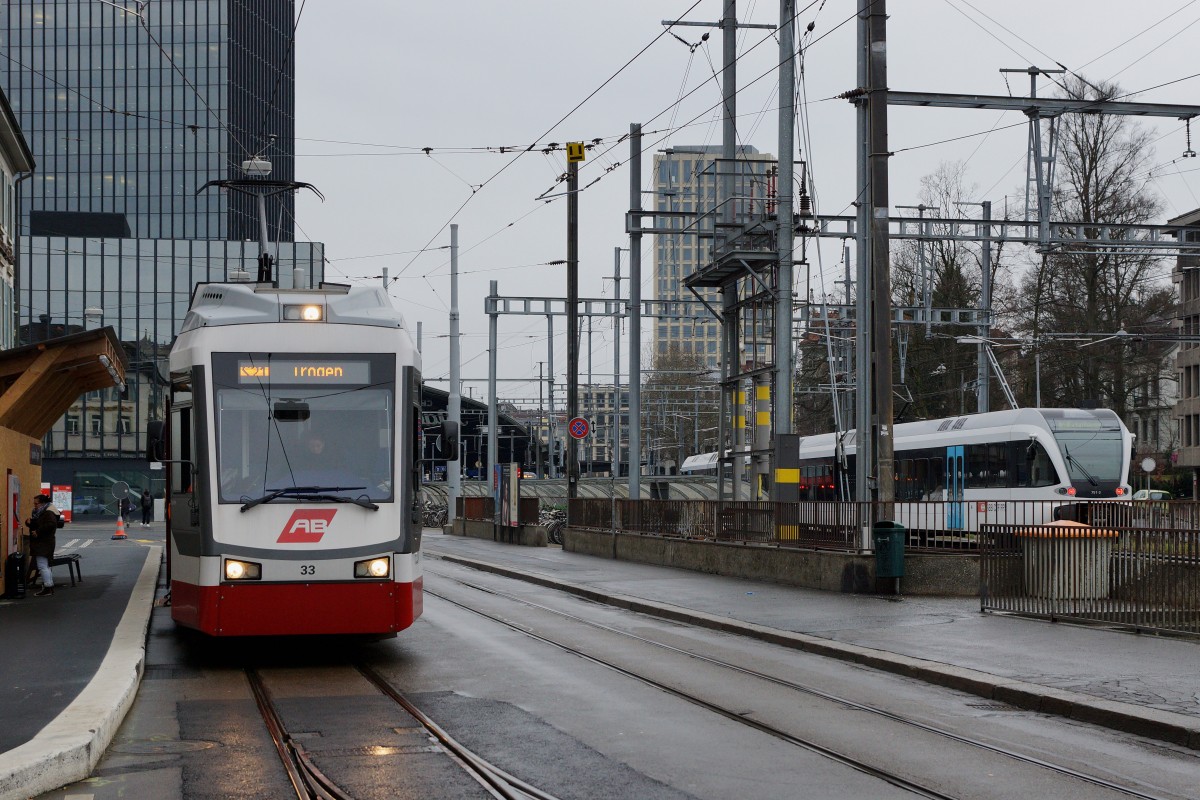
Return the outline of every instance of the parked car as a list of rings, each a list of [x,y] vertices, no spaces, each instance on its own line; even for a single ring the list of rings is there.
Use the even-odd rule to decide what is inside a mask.
[[[97,498],[85,496],[75,499],[72,504],[72,513],[76,515],[94,513],[98,514],[106,512],[105,505]]]
[[[1169,503],[1172,499],[1171,493],[1167,490],[1155,489],[1142,489],[1134,492],[1131,497],[1133,505],[1134,524],[1146,527],[1159,528],[1176,526],[1176,521]]]

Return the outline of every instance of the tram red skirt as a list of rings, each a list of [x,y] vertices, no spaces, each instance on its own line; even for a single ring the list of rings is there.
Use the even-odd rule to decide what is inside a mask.
[[[411,583],[373,582],[341,583],[251,583],[202,586],[172,580],[172,616],[177,623],[217,636],[312,635],[343,634],[390,634],[407,628],[422,613],[422,578]]]

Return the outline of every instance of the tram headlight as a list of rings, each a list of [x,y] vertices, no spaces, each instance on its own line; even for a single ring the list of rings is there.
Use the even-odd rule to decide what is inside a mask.
[[[323,307],[318,304],[306,304],[304,305],[285,305],[283,308],[283,315],[285,320],[290,320],[312,322],[323,321]]]
[[[224,559],[224,579],[230,581],[238,581],[261,580],[261,564],[232,559]]]
[[[363,561],[355,562],[354,569],[354,578],[383,579],[389,577],[390,573],[390,557],[380,557]]]

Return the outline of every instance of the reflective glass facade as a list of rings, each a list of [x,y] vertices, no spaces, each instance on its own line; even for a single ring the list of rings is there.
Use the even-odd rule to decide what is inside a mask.
[[[258,154],[273,162],[272,180],[294,179],[293,0],[160,0],[111,4],[94,0],[8,0],[0,8],[0,81],[37,161],[36,174],[22,184],[18,340],[22,344],[102,325],[113,325],[130,361],[125,390],[111,389],[82,396],[45,439],[44,480],[75,485],[77,495],[105,497],[104,485],[140,473],[151,479],[143,458],[146,420],[159,415],[166,354],[183,319],[196,282],[225,280],[234,269],[256,274],[259,228],[255,197],[200,187],[211,180],[243,177],[240,162]],[[294,243],[293,196],[284,194],[266,200],[269,237],[278,249],[277,273],[288,286],[295,266],[314,284],[323,278],[323,249],[319,244]],[[100,312],[85,320],[85,308]]]
[[[272,179],[294,179],[294,74],[290,43],[293,29],[292,0],[157,0],[144,6],[141,17],[95,0],[9,0],[0,7],[0,34],[5,37],[0,79],[38,162],[38,171],[25,188],[24,210],[124,214],[133,238],[178,238],[259,239],[254,198],[213,190],[196,193],[204,183],[214,179],[241,177],[240,162],[260,152],[273,162]],[[267,200],[272,241],[293,239],[292,195]],[[66,229],[32,231],[48,235],[83,234],[58,221]]]
[[[33,237],[32,247],[23,251],[22,324],[18,336],[23,345],[96,327],[113,326],[129,360],[125,390],[109,389],[83,395],[45,438],[44,449],[48,474],[54,458],[139,458],[145,450],[145,420],[160,417],[167,354],[185,315],[196,283],[229,280],[229,271],[240,270],[253,275],[257,269],[258,243],[211,240],[130,240]],[[323,246],[312,243],[282,243],[278,250],[278,267],[288,286],[294,269],[300,268],[309,286],[322,279]]]

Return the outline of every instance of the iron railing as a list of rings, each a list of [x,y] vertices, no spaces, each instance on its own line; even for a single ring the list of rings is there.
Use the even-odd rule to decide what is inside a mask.
[[[1096,525],[1069,527],[1065,524],[1034,527],[1011,525],[987,525],[980,533],[981,609],[1008,612],[1052,619],[1075,619],[1146,630],[1200,634],[1200,530]]]
[[[941,552],[978,549],[980,528],[989,525],[1036,525],[1063,519],[1100,524],[1130,525],[1135,521],[1144,527],[1158,527],[1179,521],[1200,519],[1200,508],[1183,508],[1169,514],[1161,509],[1162,504],[1023,500],[926,501],[889,503],[818,501],[791,503],[744,501],[581,499],[570,501],[570,524],[575,527],[726,541],[760,542],[789,547],[858,550],[870,547],[870,530],[875,521],[887,520],[904,526],[906,550]]]
[[[1002,611],[1053,619],[1070,618],[1165,632],[1200,633],[1200,503],[1143,501],[1008,501],[856,503],[850,502],[804,502],[800,503],[578,499],[570,503],[570,526],[652,535],[766,544],[783,547],[861,552],[872,547],[871,529],[876,521],[889,520],[904,527],[905,551],[978,554],[980,562],[981,610]]]

